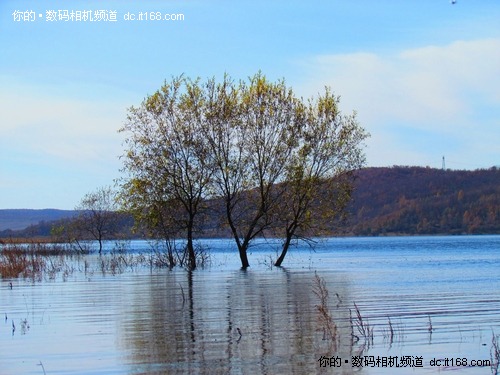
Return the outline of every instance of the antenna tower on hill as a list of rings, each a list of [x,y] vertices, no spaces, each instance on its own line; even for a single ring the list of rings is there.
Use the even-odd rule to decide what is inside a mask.
[[[445,156],[443,156],[442,159],[442,170],[444,171],[446,170],[445,163]]]

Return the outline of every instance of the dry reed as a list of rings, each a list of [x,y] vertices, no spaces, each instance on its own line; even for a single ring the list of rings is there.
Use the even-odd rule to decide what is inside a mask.
[[[491,371],[493,375],[498,375],[500,366],[500,335],[495,335],[494,331],[493,333],[492,340],[492,346],[490,350],[491,364]]]
[[[374,339],[374,329],[369,323],[366,318],[363,317],[358,306],[354,301],[354,305],[356,316],[353,318],[351,309],[350,311],[350,315],[351,329],[353,333],[355,326],[360,336],[364,339],[367,344],[372,344]],[[354,335],[354,337],[359,338],[359,337]]]
[[[325,280],[318,276],[315,272],[315,277],[314,281],[313,292],[319,299],[320,303],[316,307],[318,313],[318,317],[323,329],[323,337],[325,340],[329,340],[335,350],[337,343],[337,327],[329,310],[328,303],[328,299],[329,295]]]
[[[70,273],[71,268],[67,263],[67,259],[82,255],[81,251],[76,251],[59,244],[50,244],[33,242],[21,244],[16,242],[3,242],[0,254],[0,276],[3,278],[29,278],[33,280],[41,280],[45,274],[51,279],[54,279],[56,275],[63,270],[66,276]]]

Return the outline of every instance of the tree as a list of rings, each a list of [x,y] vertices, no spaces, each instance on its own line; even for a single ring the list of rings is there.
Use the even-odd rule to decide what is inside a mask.
[[[102,254],[103,244],[105,240],[113,238],[117,231],[118,216],[117,209],[115,202],[115,192],[109,187],[100,187],[95,191],[86,194],[75,208],[80,213],[70,222],[70,230],[71,236],[75,241],[91,239],[97,241],[99,246],[99,254]]]
[[[215,171],[214,178],[216,195],[223,199],[226,221],[236,242],[243,268],[249,267],[247,251],[254,238],[267,232],[284,237],[283,246],[275,265],[281,265],[293,239],[320,234],[320,224],[341,215],[351,195],[353,171],[360,168],[365,160],[361,147],[364,140],[368,135],[357,122],[355,114],[343,116],[338,108],[339,98],[334,96],[328,88],[322,96],[306,103],[296,97],[284,81],[270,82],[259,72],[246,83],[241,82],[236,86],[227,76],[219,86],[212,80],[208,86],[210,108],[204,132],[211,147],[209,155],[214,158]]]
[[[284,237],[281,253],[275,263],[276,266],[281,266],[293,239],[306,239],[310,236],[320,234],[322,224],[342,215],[351,197],[353,189],[353,172],[363,166],[365,159],[362,149],[362,143],[369,135],[357,122],[354,113],[350,116],[343,116],[338,108],[339,98],[333,95],[328,87],[323,94],[314,100],[310,100],[305,117],[305,123],[301,130],[299,145],[288,160],[286,168],[285,190],[276,217]]]
[[[179,224],[177,220],[179,209],[174,201],[162,190],[165,185],[161,183],[161,175],[155,182],[143,180],[135,178],[125,182],[119,195],[119,201],[122,208],[134,216],[134,231],[144,233],[149,237],[162,242],[166,251],[166,259],[167,265],[171,268],[177,265],[184,266],[186,255],[186,251],[180,251],[176,245],[176,239],[179,235]]]
[[[280,184],[285,176],[286,165],[294,149],[298,144],[303,111],[301,102],[295,98],[293,91],[286,86],[284,81],[269,82],[263,74],[259,73],[249,79],[249,83],[241,82],[236,86],[227,75],[219,86],[212,79],[207,86],[209,104],[204,132],[210,146],[210,156],[216,169],[213,177],[215,194],[223,199],[225,219],[231,231],[239,252],[242,268],[249,267],[247,251],[253,239],[262,233],[273,224],[271,213],[281,202]]]
[[[360,167],[364,161],[360,145],[367,135],[355,120],[355,115],[343,116],[338,109],[338,99],[327,90],[324,95],[308,102],[298,98],[284,81],[271,82],[260,72],[245,81],[234,82],[227,74],[219,84],[213,78],[203,83],[182,77],[175,78],[149,97],[138,108],[130,107],[126,124],[120,131],[131,134],[126,140],[123,171],[128,174],[122,181],[122,194],[128,207],[152,228],[162,230],[165,237],[175,236],[184,232],[191,269],[196,267],[196,259],[193,244],[195,230],[207,208],[217,209],[235,240],[243,269],[249,266],[247,252],[254,238],[268,233],[284,235],[284,246],[277,264],[281,264],[292,240],[308,233],[317,233],[317,216],[327,219],[340,215],[350,195],[352,171]]]
[[[134,199],[159,220],[165,222],[165,202],[179,216],[175,217],[170,216],[168,222],[177,227],[171,233],[185,232],[186,248],[191,269],[196,269],[196,256],[193,243],[196,220],[203,208],[212,172],[212,168],[208,163],[206,142],[201,130],[201,124],[203,113],[203,93],[198,81],[191,81],[183,77],[177,77],[166,83],[156,92],[145,99],[139,107],[130,108],[125,126],[120,131],[131,133],[125,142],[127,149],[123,157],[124,163],[124,171],[128,173],[128,178],[123,181],[124,188],[129,190],[129,196]],[[151,206],[148,195],[154,189],[155,203]]]

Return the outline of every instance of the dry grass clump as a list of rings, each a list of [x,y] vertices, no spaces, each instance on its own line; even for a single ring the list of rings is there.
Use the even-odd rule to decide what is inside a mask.
[[[185,251],[180,248],[171,249],[160,246],[154,247],[151,254],[128,254],[128,241],[119,241],[115,243],[115,248],[109,254],[99,255],[97,262],[87,259],[86,255],[93,254],[90,246],[76,246],[72,244],[58,244],[42,242],[22,242],[18,239],[15,240],[0,240],[0,278],[30,278],[34,280],[41,280],[44,276],[52,280],[62,274],[64,281],[75,271],[75,263],[78,268],[81,262],[84,266],[85,275],[93,274],[96,270],[100,270],[103,274],[118,274],[141,267],[160,268],[189,267]],[[206,249],[197,244],[195,248],[195,254],[198,266],[203,267],[210,265],[210,256]]]
[[[500,363],[500,335],[495,335],[495,333],[493,333],[492,340],[492,346],[490,350],[491,364],[491,371],[493,375],[497,375],[499,373]]]
[[[354,303],[355,313],[355,317],[353,318],[351,309],[350,314],[351,328],[353,332],[355,326],[360,336],[352,335],[357,338],[362,337],[367,344],[373,344],[374,336],[374,329],[369,323],[362,315],[358,306]],[[392,330],[392,323],[391,328]]]
[[[15,249],[4,249],[0,256],[0,275],[4,278],[13,278],[22,277],[27,278],[40,279],[46,264],[44,259],[41,255],[35,254],[29,254],[21,250]]]
[[[318,298],[320,303],[316,307],[318,314],[319,321],[323,330],[323,339],[328,340],[332,343],[333,350],[335,349],[340,339],[338,328],[329,309],[328,304],[329,293],[324,279],[320,277],[315,273],[313,292]],[[363,346],[373,344],[374,336],[374,328],[362,314],[356,303],[354,301],[354,317],[352,310],[349,308],[349,318],[351,333],[351,342],[354,344],[363,339]],[[394,331],[389,318],[391,340],[393,339]]]
[[[168,254],[164,252],[156,252],[149,255],[141,254],[130,254],[121,248],[108,254],[100,255],[97,259],[86,257],[90,252],[84,252],[68,245],[31,243],[27,244],[11,243],[3,243],[0,248],[0,278],[27,278],[40,282],[44,277],[53,280],[61,274],[64,281],[77,269],[81,269],[87,277],[99,269],[102,274],[120,274],[127,271],[132,271],[140,267],[161,268],[166,267],[173,268],[168,258]],[[201,266],[205,266],[210,261],[209,254],[197,248],[197,258]],[[181,262],[179,266],[187,266],[188,262]]]
[[[99,256],[99,263],[100,269],[102,274],[111,273],[109,274],[115,275],[120,274],[128,270],[133,270],[139,267],[144,266],[148,264],[146,257],[142,254],[132,255],[134,254],[127,254],[123,252],[113,252],[107,255]]]
[[[323,328],[323,338],[326,340],[330,340],[331,345],[335,348],[337,344],[338,334],[337,326],[334,321],[332,316],[329,310],[328,303],[329,294],[327,289],[325,280],[318,276],[315,272],[315,277],[314,281],[313,292],[319,299],[320,303],[316,307],[318,314],[319,321]]]
[[[56,273],[63,272],[68,273],[71,268],[66,262],[66,258],[76,256],[81,254],[81,252],[69,249],[62,245],[49,244],[36,242],[22,244],[14,241],[12,242],[3,242],[0,252],[0,276],[3,278],[30,278],[34,280],[41,280],[44,274],[48,274],[49,278],[54,278]]]
[[[32,255],[51,256],[76,256],[91,253],[87,250],[76,249],[68,244],[60,244],[37,242],[32,241],[30,242],[21,243],[15,240],[9,241],[11,240],[6,241],[4,240],[1,245],[0,249],[2,252],[7,251],[18,251],[23,253]]]

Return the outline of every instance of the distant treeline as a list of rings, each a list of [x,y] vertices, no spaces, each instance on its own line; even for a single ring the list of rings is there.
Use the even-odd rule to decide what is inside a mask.
[[[29,225],[27,228],[20,230],[15,230],[7,229],[0,232],[0,238],[8,239],[11,238],[19,239],[24,238],[52,238],[57,241],[64,240],[60,235],[62,228],[67,227],[71,221],[78,216],[79,211],[73,211],[74,215],[68,215],[63,218],[55,220],[44,220],[40,221],[36,224]],[[133,219],[132,215],[121,213],[116,213],[117,223],[119,228],[117,231],[117,238],[124,239],[132,239],[140,236],[132,230],[134,225]]]
[[[389,168],[366,168],[358,172],[352,201],[348,207],[346,219],[328,223],[329,232],[324,235],[345,235],[364,236],[387,235],[463,234],[500,234],[500,169],[494,167],[486,170],[465,171],[445,170],[417,167],[393,167]],[[68,210],[62,219],[50,220],[50,216],[45,220],[21,230],[0,230],[0,237],[49,237],[54,228],[63,225],[68,220]],[[204,226],[207,236],[225,236],[229,233],[224,230],[216,230],[219,226],[219,219],[206,214]],[[120,237],[142,237],[141,233],[132,233],[133,220],[131,216],[122,216]],[[24,214],[33,216],[33,210],[18,210],[18,220]]]

